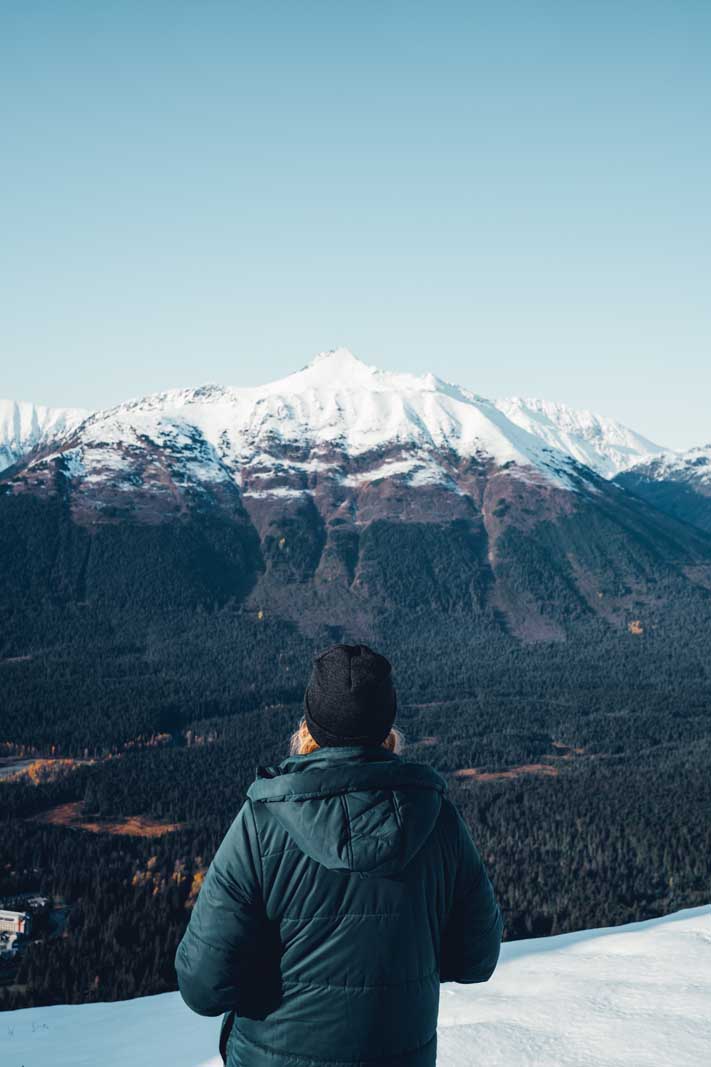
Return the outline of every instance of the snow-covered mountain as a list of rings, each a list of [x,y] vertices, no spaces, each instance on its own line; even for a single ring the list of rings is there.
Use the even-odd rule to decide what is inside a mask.
[[[76,428],[89,412],[79,408],[54,408],[35,404],[31,402],[20,402],[0,399],[0,472],[27,455],[35,448],[60,440]]]
[[[509,397],[497,400],[496,405],[512,422],[539,438],[552,448],[570,455],[580,462],[589,466],[605,477],[610,478],[639,462],[665,454],[666,450],[617,421],[586,410],[575,409],[562,404],[534,398]]]
[[[629,620],[633,593],[662,605],[660,562],[684,568],[683,581],[705,582],[707,544],[610,480],[610,472],[653,444],[612,423],[573,413],[532,420],[532,407],[506,406],[536,433],[512,420],[496,403],[430,374],[419,376],[381,371],[358,360],[348,349],[319,354],[302,370],[260,387],[240,388],[212,385],[164,392],[132,400],[65,425],[0,476],[0,497],[52,500],[62,496],[74,531],[105,526],[105,537],[122,524],[156,527],[176,539],[172,556],[164,545],[156,558],[177,568],[175,581],[186,581],[179,529],[186,524],[194,531],[227,527],[240,561],[231,570],[218,561],[210,572],[224,596],[225,575],[232,574],[231,594],[275,599],[280,613],[303,622],[305,608],[294,591],[314,597],[313,619],[347,619],[370,598],[382,597],[389,583],[380,569],[393,546],[367,547],[388,528],[401,547],[415,524],[425,524],[443,556],[435,568],[429,555],[436,550],[418,535],[411,544],[409,568],[417,555],[422,574],[457,574],[444,602],[476,599],[477,609],[523,640],[562,639],[565,614],[591,611],[619,624]],[[403,610],[401,581],[391,578],[393,598]],[[442,595],[438,576],[429,592],[434,606]],[[20,508],[13,513],[32,525],[34,512]],[[88,556],[103,551],[93,537]],[[559,589],[551,609],[548,587]],[[460,563],[452,569],[453,543]],[[650,554],[642,546],[660,546]]]
[[[65,433],[59,440],[67,477],[90,483],[110,479],[115,485],[135,486],[138,457],[169,456],[190,483],[235,482],[248,496],[305,489],[268,482],[270,476],[319,472],[352,484],[395,475],[413,485],[452,481],[452,465],[464,457],[498,468],[506,467],[521,478],[539,480],[560,488],[573,489],[580,473],[570,456],[510,421],[492,402],[429,374],[420,377],[381,371],[360,361],[346,348],[319,354],[302,370],[261,387],[239,389],[214,385],[155,394],[94,414],[81,425],[77,434]],[[361,461],[358,470],[346,469],[345,459]]]
[[[525,467],[560,487],[571,487],[563,469],[570,458],[609,478],[634,465],[664,455],[665,449],[618,422],[594,413],[543,400],[512,397],[492,401],[429,374],[419,376],[381,371],[358,360],[347,348],[318,354],[303,370],[257,388],[234,388],[215,385],[159,393],[93,413],[68,461],[67,474],[101,477],[102,469],[113,477],[131,464],[121,459],[122,450],[139,448],[138,441],[195,450],[197,458],[191,473],[216,481],[230,476],[230,470],[254,463],[276,443],[321,452],[334,449],[355,457],[401,446],[409,453],[387,469],[415,483],[442,479],[442,471],[431,455],[438,450],[461,456],[485,457],[499,467],[509,463],[522,476]],[[91,413],[81,409],[61,409],[0,400],[0,471],[40,448],[66,448],[73,433]]]
[[[710,449],[672,454],[614,420],[543,401],[515,398],[493,401],[430,374],[420,376],[382,371],[359,360],[346,348],[319,354],[300,371],[261,386],[246,388],[211,385],[157,393],[90,414],[78,409],[50,409],[4,402],[0,407],[0,468],[14,465],[1,480],[0,490],[12,494],[67,492],[75,520],[84,523],[125,518],[161,523],[201,507],[246,516],[263,536],[279,509],[298,508],[312,501],[323,523],[363,524],[378,518],[408,517],[408,521],[465,520],[480,513],[495,556],[503,516],[516,517],[520,528],[576,508],[569,498],[608,495],[606,480],[630,490],[660,510],[711,531]]]
[[[504,944],[498,968],[488,984],[471,986],[443,985],[441,995],[437,1061],[443,1067],[467,1067],[484,1060],[489,1067],[581,1067],[699,1067],[708,1061],[711,1044],[711,907],[687,909],[662,918],[622,926]],[[0,1030],[0,1060],[9,1067],[137,1067],[220,1067],[216,1045],[220,1021],[191,1015],[176,992],[124,1002],[35,1008],[4,1013]]]

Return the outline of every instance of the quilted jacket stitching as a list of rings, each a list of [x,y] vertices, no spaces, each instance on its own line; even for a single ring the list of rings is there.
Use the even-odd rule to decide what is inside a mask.
[[[338,984],[323,982],[312,982],[298,979],[288,978],[283,979],[284,985],[291,984],[306,987],[339,990],[393,989],[425,982],[436,976],[439,978],[439,966],[431,971],[411,978],[389,983],[344,983]]]
[[[267,1046],[262,1045],[245,1035],[238,1029],[239,1037],[246,1043],[266,1054],[283,1060],[285,1056],[289,1060],[307,1065],[323,1065],[323,1067],[371,1067],[387,1060],[393,1067],[397,1067],[398,1063],[404,1064],[407,1059],[423,1051],[435,1041],[437,1035],[436,1031],[423,1043],[399,1054],[395,1058],[384,1056],[379,1056],[374,1058],[351,1060],[328,1060],[312,1057],[304,1057],[297,1054],[286,1054]]]

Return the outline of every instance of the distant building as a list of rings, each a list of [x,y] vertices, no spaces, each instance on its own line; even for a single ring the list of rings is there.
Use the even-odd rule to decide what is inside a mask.
[[[4,910],[0,910],[0,932],[5,932],[29,936],[31,927],[31,917],[29,913]]]
[[[0,960],[14,959],[18,953],[18,935],[14,933],[0,932]]]

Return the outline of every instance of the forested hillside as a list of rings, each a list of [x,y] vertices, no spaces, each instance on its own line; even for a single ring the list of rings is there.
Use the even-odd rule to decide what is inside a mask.
[[[620,634],[616,658],[613,645],[597,647],[600,635],[589,634],[588,652],[573,659],[559,643],[544,654],[482,647],[466,660],[469,676],[479,672],[482,683],[453,699],[459,679],[438,670],[437,651],[423,627],[416,645],[423,654],[394,656],[399,672],[428,699],[402,705],[400,721],[409,741],[408,757],[429,762],[445,773],[487,862],[504,909],[507,939],[546,934],[649,917],[706,901],[709,875],[711,787],[706,769],[711,755],[708,682],[698,669],[686,687],[678,687],[660,647],[657,672],[640,681],[639,639]],[[21,780],[0,783],[3,806],[0,895],[33,888],[71,904],[66,937],[30,946],[13,985],[3,993],[2,1006],[123,997],[175,988],[171,959],[208,862],[241,802],[257,765],[280,760],[300,713],[299,704],[260,705],[257,692],[254,707],[226,716],[195,719],[142,747],[123,749],[39,784]],[[130,836],[119,829],[133,815],[147,817],[166,832],[154,837]],[[65,804],[74,817],[63,825],[45,821]],[[79,828],[80,821],[107,828],[99,833]]]

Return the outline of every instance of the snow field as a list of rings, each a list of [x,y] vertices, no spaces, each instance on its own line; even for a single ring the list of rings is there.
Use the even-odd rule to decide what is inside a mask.
[[[491,981],[482,985],[441,987],[438,1067],[620,1067],[703,1067],[711,1062],[711,907],[706,906],[643,922],[502,945],[501,961]],[[196,1017],[183,1004],[178,994],[165,994],[120,1003],[34,1008],[0,1015],[0,1062],[3,1067],[221,1067],[217,1047],[219,1020]]]

